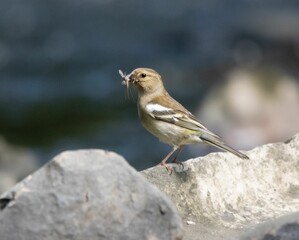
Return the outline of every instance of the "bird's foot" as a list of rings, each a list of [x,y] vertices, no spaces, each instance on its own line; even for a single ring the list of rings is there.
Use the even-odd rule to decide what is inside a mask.
[[[163,162],[162,162],[158,165],[163,166],[166,168],[166,169],[169,175],[171,175],[173,171],[172,167]]]
[[[184,169],[184,165],[183,162],[179,161],[176,159],[175,159],[171,162],[174,163],[182,167],[182,169]]]

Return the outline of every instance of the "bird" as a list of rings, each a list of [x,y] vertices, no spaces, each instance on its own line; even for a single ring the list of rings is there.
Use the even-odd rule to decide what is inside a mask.
[[[231,153],[242,159],[249,159],[249,157],[224,143],[224,142],[220,137],[209,130],[190,112],[182,105],[169,95],[164,86],[161,76],[155,70],[148,68],[137,68],[127,75],[120,70],[119,73],[123,79],[122,83],[128,87],[133,85],[137,88],[138,96],[138,114],[144,128],[159,139],[162,142],[171,145],[172,149],[163,159],[160,163],[160,165],[165,167],[170,174],[172,173],[172,168],[167,165],[167,161],[177,150],[177,152],[172,162],[182,164],[177,159],[183,148],[187,145],[192,144],[205,143]]]

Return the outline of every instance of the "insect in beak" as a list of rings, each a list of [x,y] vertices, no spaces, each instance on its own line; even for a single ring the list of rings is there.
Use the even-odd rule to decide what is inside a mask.
[[[119,73],[122,79],[122,84],[126,86],[127,90],[127,95],[129,98],[131,93],[130,90],[129,85],[132,83],[134,83],[134,79],[133,74],[126,75],[126,73],[125,73],[121,70],[119,70]]]
[[[129,83],[130,79],[129,80],[128,75],[125,74],[127,73],[125,73],[121,70],[119,70],[119,73],[122,79],[123,79],[122,84],[125,85],[126,85],[127,89],[129,87]]]
[[[121,83],[124,85],[126,85],[128,88],[129,84],[129,79],[127,79],[127,77],[126,73],[125,73],[121,70],[119,68],[118,72],[121,77],[123,80]]]
[[[130,84],[132,83],[135,84],[138,82],[136,78],[133,73],[132,73],[128,75],[125,75],[127,74],[121,71],[123,70],[119,70],[119,73],[123,80],[122,83],[124,86],[125,84],[128,89],[129,85]]]

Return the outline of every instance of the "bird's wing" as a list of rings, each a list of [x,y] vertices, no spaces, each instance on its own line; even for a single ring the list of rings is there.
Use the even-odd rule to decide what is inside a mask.
[[[215,134],[210,131],[201,123],[188,111],[179,104],[180,109],[171,108],[169,107],[165,107],[157,103],[151,103],[146,106],[146,110],[149,115],[154,119],[170,123],[180,127],[195,131],[197,132],[199,138],[204,142],[210,144],[223,150],[228,151],[243,159],[248,159],[248,156],[232,148],[225,144],[219,136]]]
[[[212,135],[215,137],[219,137],[218,136],[211,132],[201,123],[189,112],[165,107],[156,103],[152,104],[148,104],[146,108],[147,111],[152,118],[166,122],[171,123],[176,125],[190,130],[199,131]]]

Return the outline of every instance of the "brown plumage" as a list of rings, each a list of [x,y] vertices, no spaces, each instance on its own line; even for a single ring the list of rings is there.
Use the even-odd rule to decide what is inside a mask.
[[[249,157],[227,145],[222,141],[220,137],[208,130],[201,122],[197,120],[195,116],[169,95],[165,89],[160,75],[155,70],[147,68],[138,68],[128,75],[123,74],[122,70],[120,73],[123,79],[123,83],[128,86],[133,84],[137,87],[138,93],[138,113],[144,127],[150,132],[164,142],[173,146],[172,151],[162,160],[160,164],[166,167],[171,172],[172,172],[171,168],[165,164],[166,162],[171,155],[178,149],[178,153],[172,162],[176,162],[178,155],[186,144],[206,143],[226,151],[230,152],[243,159],[248,159]]]

